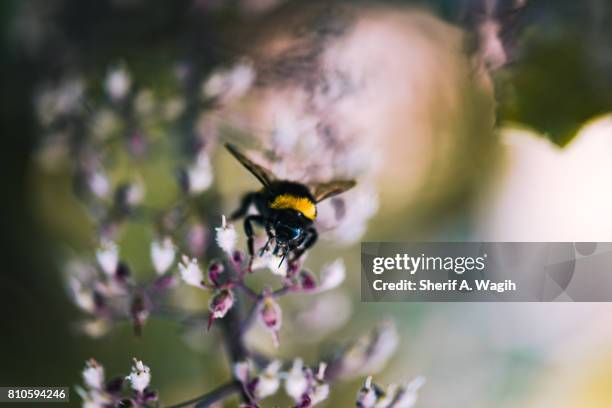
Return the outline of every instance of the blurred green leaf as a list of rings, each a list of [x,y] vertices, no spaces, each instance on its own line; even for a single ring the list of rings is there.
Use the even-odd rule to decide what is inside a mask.
[[[500,104],[500,118],[502,122],[518,122],[533,128],[539,132],[545,134],[555,143],[562,146],[570,142],[581,126],[590,119],[609,111],[612,107],[612,93],[607,90],[600,79],[602,72],[595,65],[583,38],[575,36],[573,32],[565,32],[559,37],[534,39],[527,48],[517,64],[501,75]]]

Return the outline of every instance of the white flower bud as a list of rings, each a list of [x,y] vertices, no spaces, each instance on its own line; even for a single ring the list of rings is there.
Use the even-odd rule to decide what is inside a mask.
[[[111,186],[109,181],[105,173],[101,170],[91,172],[87,178],[87,183],[90,189],[96,196],[100,198],[104,198],[108,196],[111,190]]]
[[[275,394],[280,386],[280,382],[279,371],[282,364],[279,360],[275,360],[270,363],[266,368],[263,373],[258,376],[258,380],[253,391],[255,399],[262,399]]]
[[[396,399],[393,405],[393,408],[411,408],[415,406],[417,399],[418,395],[417,394],[419,389],[424,385],[426,381],[424,377],[420,376],[409,383],[401,387],[400,388],[397,393]]]
[[[368,376],[363,386],[359,391],[357,395],[357,406],[361,408],[374,408],[377,402],[378,397],[374,388],[372,384],[372,377]]]
[[[246,360],[245,361],[241,361],[234,364],[233,373],[234,373],[234,377],[240,381],[241,383],[246,384],[248,380],[251,367],[250,361]]]
[[[116,272],[119,261],[119,249],[117,245],[111,240],[103,239],[99,247],[96,252],[96,257],[99,264],[103,271],[108,275],[112,275]]]
[[[356,376],[379,372],[393,354],[399,343],[399,337],[395,325],[390,321],[383,321],[373,330],[357,339],[350,348],[346,350],[341,358],[341,369],[338,375],[341,378],[351,378]]]
[[[327,264],[322,268],[320,280],[319,291],[324,291],[333,289],[337,287],[345,280],[346,274],[346,269],[343,260],[340,258],[328,264]]]
[[[203,85],[203,93],[205,97],[212,98],[218,98],[224,101],[230,101],[238,98],[242,96],[249,90],[255,79],[255,72],[250,65],[243,63],[236,65],[230,69],[217,71],[211,75]]]
[[[296,402],[300,401],[302,397],[307,390],[308,386],[308,379],[305,374],[302,360],[298,358],[294,360],[291,370],[287,374],[285,381],[285,390],[287,394]]]
[[[82,408],[104,408],[113,404],[113,400],[109,394],[103,391],[95,389],[90,390],[87,392],[84,390],[77,388],[77,392],[80,394],[83,400]]]
[[[209,157],[202,151],[198,156],[194,165],[193,165],[187,169],[187,184],[189,193],[196,194],[203,192],[211,186],[213,178]]]
[[[144,365],[142,361],[134,359],[134,364],[132,367],[131,373],[125,378],[131,383],[131,387],[135,390],[139,392],[143,392],[148,386],[150,382],[151,378],[150,369],[148,366]]]
[[[235,248],[237,242],[238,236],[236,231],[233,225],[226,222],[226,218],[223,214],[222,219],[222,223],[221,227],[215,228],[216,234],[216,241],[219,247],[225,251],[226,253],[231,255]]]
[[[84,311],[89,313],[93,313],[95,309],[95,305],[94,296],[93,290],[84,286],[80,280],[74,276],[68,276],[68,282],[69,290],[75,304]]]
[[[125,197],[127,204],[133,206],[141,203],[145,195],[145,190],[143,184],[140,182],[135,182],[128,185],[126,191],[126,195]]]
[[[178,97],[173,97],[164,102],[163,109],[162,113],[165,119],[169,121],[175,120],[180,115],[184,112],[186,106],[185,102],[182,98]]]
[[[180,275],[183,281],[188,284],[193,286],[200,287],[202,286],[202,282],[204,278],[203,273],[198,264],[197,260],[194,258],[190,260],[187,256],[183,255],[182,260],[178,266]]]
[[[167,237],[161,240],[152,241],[150,250],[152,263],[157,274],[160,275],[166,272],[172,265],[174,261],[176,253],[176,250],[170,238]]]
[[[95,359],[91,359],[86,362],[85,368],[82,373],[83,379],[87,387],[94,389],[101,389],[104,385],[105,376],[104,371],[104,367],[98,363]]]
[[[311,407],[327,399],[329,395],[329,385],[325,383],[317,383],[313,388],[309,396],[311,403]]]
[[[103,336],[109,332],[111,328],[111,324],[109,320],[102,318],[91,319],[82,321],[79,325],[80,331],[91,338],[95,339],[99,338]]]
[[[141,89],[136,95],[134,99],[134,109],[138,115],[145,116],[152,114],[154,110],[155,106],[155,101],[153,93],[150,89]]]
[[[288,262],[281,262],[283,257],[274,255],[271,251],[267,251],[262,254],[257,254],[254,259],[251,268],[255,270],[266,268],[270,270],[274,275],[285,277],[287,276],[288,268]]]
[[[105,83],[105,87],[106,91],[111,98],[115,100],[119,100],[126,96],[130,88],[131,84],[131,79],[127,71],[123,67],[119,67],[112,70],[108,72]]]

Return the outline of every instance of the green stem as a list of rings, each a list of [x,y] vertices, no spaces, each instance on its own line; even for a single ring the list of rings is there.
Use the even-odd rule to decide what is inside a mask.
[[[195,404],[195,408],[204,408],[209,407],[213,404],[222,401],[235,393],[239,392],[241,389],[241,385],[237,381],[225,384],[213,390],[189,400],[173,405],[166,407],[167,408],[179,408],[189,406]]]

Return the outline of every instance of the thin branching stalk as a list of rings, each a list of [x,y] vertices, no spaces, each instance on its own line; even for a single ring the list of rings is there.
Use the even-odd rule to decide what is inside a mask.
[[[197,408],[203,408],[210,407],[212,404],[220,402],[233,395],[241,390],[241,386],[239,382],[235,381],[223,385],[209,392],[186,401],[166,407],[167,408],[179,408],[193,405]]]

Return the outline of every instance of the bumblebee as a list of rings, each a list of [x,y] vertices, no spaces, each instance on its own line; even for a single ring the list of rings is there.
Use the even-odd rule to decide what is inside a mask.
[[[324,183],[304,184],[296,181],[280,180],[270,171],[252,161],[234,145],[226,144],[228,151],[250,172],[259,180],[263,187],[260,191],[248,193],[242,198],[239,208],[230,215],[231,221],[244,217],[244,228],[247,240],[249,254],[253,260],[254,252],[254,224],[264,227],[268,237],[267,243],[261,250],[261,254],[269,250],[272,242],[274,242],[273,255],[282,256],[279,267],[288,255],[290,264],[300,258],[306,250],[313,246],[317,240],[318,234],[314,224],[317,214],[317,203],[346,191],[355,186],[356,182],[352,180],[337,180]],[[248,210],[253,204],[259,214],[247,215]]]

